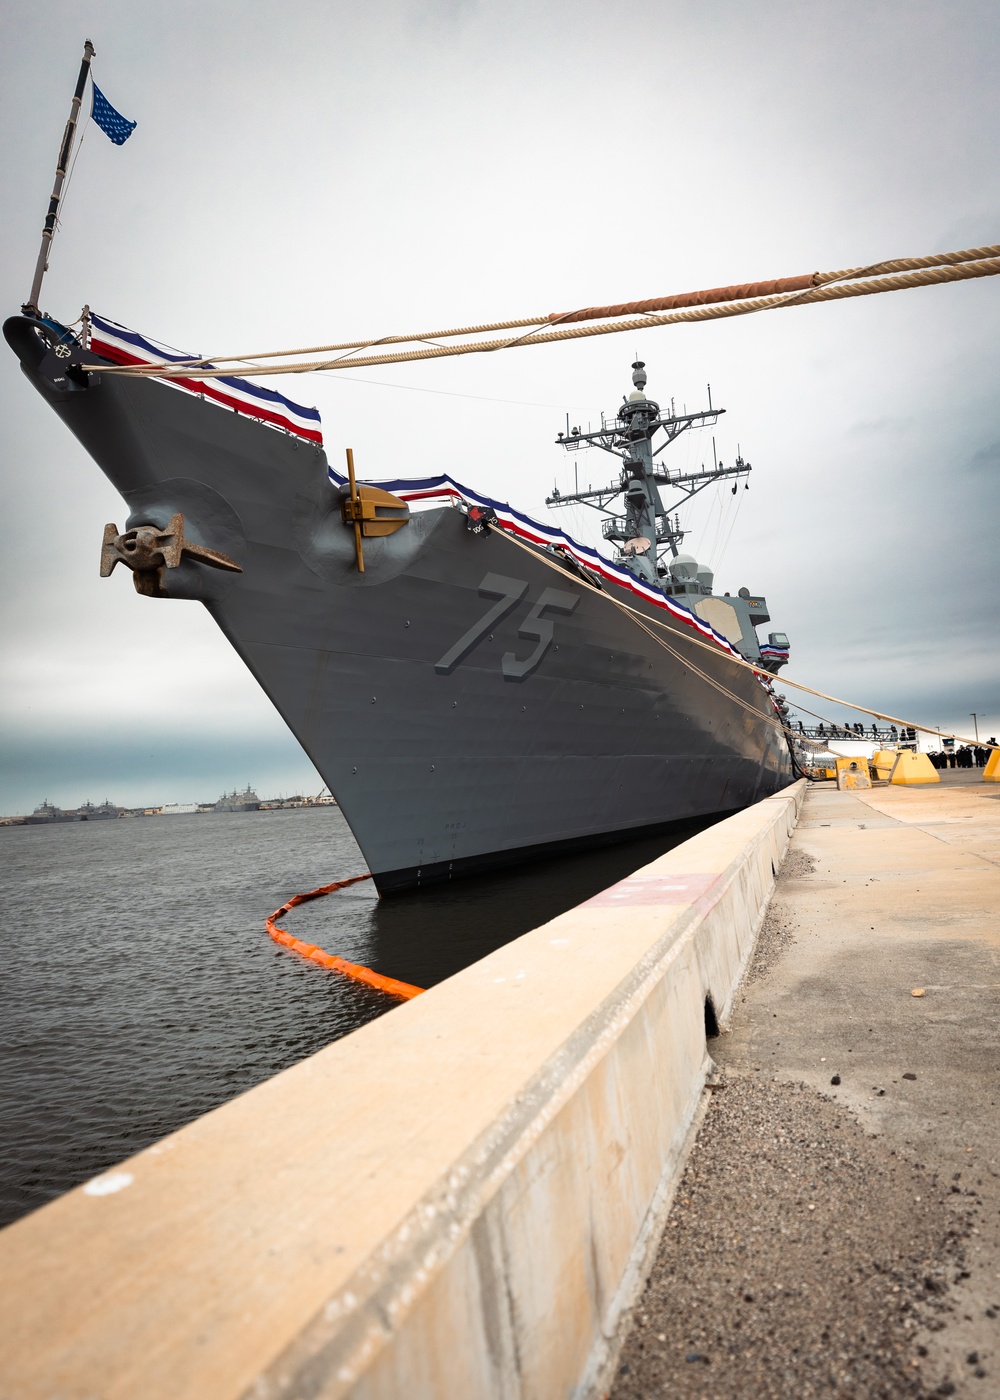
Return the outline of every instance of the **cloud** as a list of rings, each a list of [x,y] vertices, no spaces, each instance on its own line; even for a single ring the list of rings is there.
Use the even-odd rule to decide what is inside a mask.
[[[977,472],[989,470],[994,472],[1000,465],[1000,441],[995,441],[973,452],[969,464],[972,470]]]
[[[968,246],[1000,238],[1000,224],[982,192],[998,185],[997,92],[991,65],[1000,37],[1000,11],[971,4],[959,24],[941,26],[938,4],[825,2],[822,45],[791,0],[760,6],[547,1],[503,6],[405,1],[364,9],[293,1],[146,6],[113,1],[35,8],[6,4],[12,50],[0,113],[11,142],[2,177],[6,219],[0,278],[8,311],[25,297],[78,55],[68,35],[91,26],[100,82],[139,128],[122,149],[90,129],[76,167],[45,287],[44,305],[71,320],[84,302],[169,342],[224,353],[420,330]],[[552,442],[566,412],[595,421],[619,402],[636,348],[647,362],[651,392],[697,407],[708,383],[728,411],[715,430],[718,455],[731,460],[739,443],[755,469],[735,522],[708,492],[691,514],[691,551],[717,563],[716,588],[766,590],[776,625],[790,632],[796,676],[930,722],[977,708],[1000,715],[990,637],[1000,569],[994,542],[998,429],[993,369],[1000,346],[1000,284],[985,280],[735,319],[444,362],[293,381],[290,392],[321,407],[331,460],[352,444],[366,476],[418,475],[443,468],[540,516],[553,482],[571,489],[574,466]],[[210,790],[285,770],[292,788],[310,771],[269,705],[201,608],[137,598],[125,579],[96,577],[101,529],[123,515],[116,492],[2,353],[3,549],[0,556],[5,721],[16,742],[6,790],[37,801],[65,773],[68,799],[101,792],[186,797],[189,755],[197,755]],[[711,435],[688,436],[666,454],[674,465],[694,465],[711,455]],[[642,78],[622,85],[628,41],[641,43]],[[155,756],[165,791],[143,789],[143,753]],[[593,453],[577,467],[596,483],[607,473]],[[596,519],[579,512],[573,523],[596,540]]]

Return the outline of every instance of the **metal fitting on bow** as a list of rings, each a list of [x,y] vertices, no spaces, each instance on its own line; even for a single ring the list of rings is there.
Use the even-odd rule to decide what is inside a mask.
[[[118,563],[123,563],[132,571],[136,591],[146,596],[169,597],[161,588],[162,568],[176,569],[184,556],[198,560],[212,567],[242,573],[241,566],[225,554],[193,543],[184,538],[184,515],[178,512],[172,516],[166,529],[162,530],[153,525],[145,525],[121,534],[113,522],[105,526],[102,546],[100,572],[101,577],[109,577]]]

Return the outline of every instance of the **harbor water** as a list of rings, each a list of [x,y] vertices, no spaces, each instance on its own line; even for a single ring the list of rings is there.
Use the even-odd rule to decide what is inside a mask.
[[[364,860],[337,807],[150,818],[0,829],[0,881],[5,919],[0,1036],[0,1225],[6,1224],[387,1011],[398,1003],[275,945],[264,932],[264,918],[293,894],[364,871]],[[380,901],[369,881],[293,910],[282,925],[326,951],[427,988],[654,859],[673,842],[661,836],[530,864],[519,869]],[[700,827],[693,823],[672,838],[678,842]]]

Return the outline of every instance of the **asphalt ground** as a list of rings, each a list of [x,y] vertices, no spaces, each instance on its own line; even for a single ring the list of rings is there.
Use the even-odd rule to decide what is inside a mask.
[[[647,1283],[619,1358],[612,1400],[657,1396],[735,1400],[804,1397],[1000,1396],[1000,785],[948,780],[932,787],[839,794],[831,784],[810,789],[728,1031],[709,1042],[718,1072]]]

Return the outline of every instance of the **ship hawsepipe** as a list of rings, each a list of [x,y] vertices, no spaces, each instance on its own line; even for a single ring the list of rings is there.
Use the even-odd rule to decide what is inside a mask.
[[[448,506],[415,514],[394,534],[364,541],[364,573],[357,569],[353,529],[342,518],[343,491],[330,480],[324,449],[146,377],[52,373],[53,330],[23,315],[6,321],[4,331],[27,376],[124,497],[130,512],[125,529],[165,529],[181,513],[185,540],[233,560],[242,572],[211,567],[195,554],[161,573],[160,595],[202,601],[284,719],[337,799],[382,893],[735,811],[783,788],[792,778],[788,747],[771,698],[751,672],[692,644],[691,627],[607,580],[601,592],[566,570],[555,571],[543,550],[519,548],[497,530],[472,533],[462,512]],[[615,596],[657,622],[681,663],[611,601]],[[744,702],[716,690],[706,675]]]

